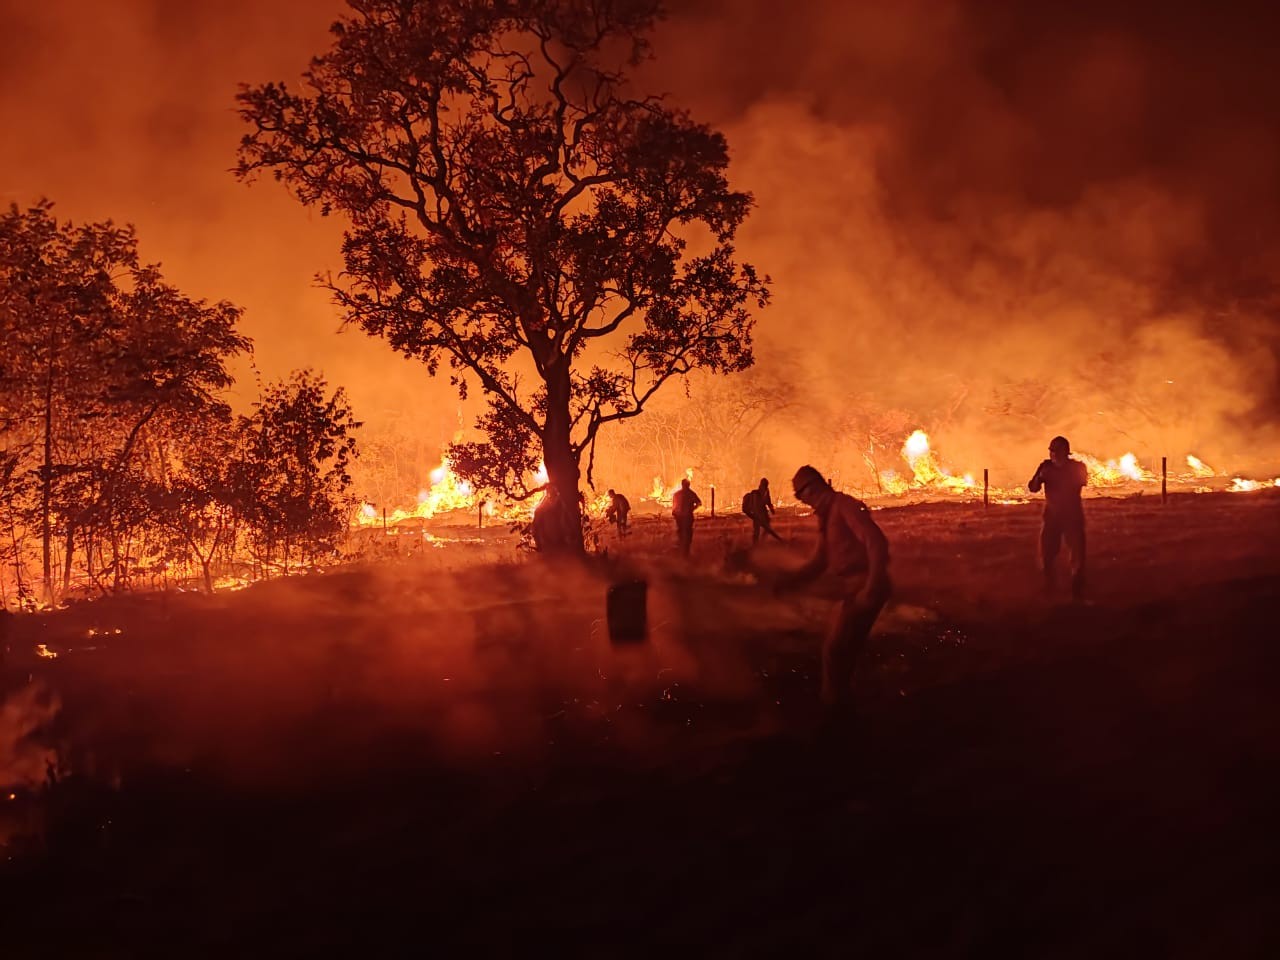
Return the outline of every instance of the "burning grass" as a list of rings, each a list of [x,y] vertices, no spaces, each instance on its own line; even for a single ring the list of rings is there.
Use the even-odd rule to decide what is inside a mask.
[[[880,469],[873,458],[867,457],[875,485],[856,477],[851,484],[836,478],[837,485],[866,500],[879,503],[982,499],[999,504],[1021,503],[1033,499],[1023,483],[1004,477],[979,476],[983,471],[955,472],[945,461],[924,429],[916,429],[905,438],[898,453],[901,467]],[[429,475],[429,483],[418,493],[416,506],[379,508],[363,502],[353,519],[354,529],[425,535],[429,521],[446,521],[458,527],[474,518],[475,528],[528,521],[542,494],[513,503],[487,497],[459,478],[446,457]],[[1074,456],[1087,466],[1089,481],[1086,497],[1125,495],[1166,488],[1175,492],[1206,493],[1226,490],[1235,493],[1255,492],[1280,485],[1280,478],[1258,480],[1224,474],[1191,453],[1164,469],[1158,460],[1146,465],[1133,451],[1105,460],[1084,452]],[[695,489],[705,481],[704,505],[709,508],[717,493],[720,512],[731,513],[738,508],[737,483],[719,484],[703,477],[690,466],[674,481],[655,476],[646,494],[633,498],[636,515],[668,515],[674,493],[685,479],[695,482]],[[585,514],[596,523],[602,521],[609,506],[609,495],[598,491],[585,500]],[[786,483],[778,483],[772,494],[778,505],[793,505]],[[544,468],[526,482],[533,488],[548,481]],[[754,488],[755,480],[739,482]]]

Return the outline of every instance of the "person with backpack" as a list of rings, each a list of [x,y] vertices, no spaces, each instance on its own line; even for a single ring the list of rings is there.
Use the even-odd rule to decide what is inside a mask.
[[[770,514],[776,512],[770,493],[768,478],[762,478],[757,488],[744,494],[742,501],[742,513],[751,519],[753,524],[752,539],[753,546],[759,543],[762,531],[782,543],[782,539],[771,526]]]

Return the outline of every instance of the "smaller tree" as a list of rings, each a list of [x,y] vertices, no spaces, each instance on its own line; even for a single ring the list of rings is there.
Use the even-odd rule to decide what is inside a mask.
[[[148,487],[147,498],[153,520],[164,532],[163,555],[167,561],[198,566],[206,592],[213,593],[215,563],[230,556],[236,545],[241,507],[236,495],[236,460],[240,453],[235,424],[225,411],[218,412],[189,422],[187,432],[175,439],[174,462],[156,476]]]
[[[354,431],[359,428],[342,387],[330,393],[326,379],[306,369],[266,388],[252,416],[241,419],[241,456],[232,481],[257,539],[259,558],[269,565],[279,555],[286,573],[294,550],[311,562],[325,549],[332,549],[346,529],[353,503],[348,495],[351,479],[348,469],[357,449]]]

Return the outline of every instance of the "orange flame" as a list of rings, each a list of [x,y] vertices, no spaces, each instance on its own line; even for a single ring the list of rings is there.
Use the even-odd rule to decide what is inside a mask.
[[[1280,476],[1271,480],[1261,480],[1263,481],[1234,477],[1229,492],[1255,492],[1265,489],[1276,488],[1280,488]]]
[[[660,476],[654,476],[652,489],[644,499],[666,505],[670,504],[676,491],[681,488],[683,480],[677,482],[671,485],[665,485]],[[690,467],[684,471],[684,478],[692,482],[694,477],[694,469]]]
[[[1090,484],[1097,486],[1112,486],[1133,481],[1142,482],[1152,482],[1156,479],[1154,475],[1143,468],[1133,452],[1126,453],[1118,460],[1102,461],[1086,453],[1078,452],[1076,456],[1086,464]]]
[[[1188,454],[1186,457],[1186,462],[1191,471],[1191,476],[1198,478],[1210,478],[1215,476],[1217,472],[1211,467],[1194,455]]]
[[[385,524],[391,527],[408,520],[425,520],[456,511],[473,512],[481,509],[487,518],[523,519],[528,517],[546,495],[540,492],[519,503],[504,504],[488,499],[482,500],[470,483],[460,478],[454,473],[451,463],[447,457],[428,474],[429,485],[418,493],[416,505],[411,508],[398,507],[385,512]],[[365,502],[360,504],[353,519],[353,525],[361,527],[374,527],[384,523],[384,515],[372,504]],[[549,480],[545,464],[540,462],[529,486],[544,486]]]
[[[905,439],[901,452],[912,472],[912,481],[907,481],[892,470],[883,471],[880,475],[880,486],[884,492],[899,495],[914,489],[956,493],[971,492],[976,487],[971,475],[956,476],[940,465],[932,449],[930,438],[924,430],[917,429]]]

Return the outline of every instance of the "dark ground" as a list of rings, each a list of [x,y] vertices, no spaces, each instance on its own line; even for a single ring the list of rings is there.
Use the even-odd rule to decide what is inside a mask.
[[[55,787],[7,801],[11,835],[0,877],[6,957],[434,955],[553,952],[558,955],[633,956],[664,949],[724,956],[1280,957],[1280,719],[1280,664],[1274,622],[1280,583],[1280,497],[1265,493],[1090,502],[1094,606],[1042,600],[1030,559],[1038,508],[923,505],[877,513],[893,544],[896,596],[857,678],[861,715],[852,729],[822,730],[815,708],[817,645],[827,605],[819,596],[779,602],[720,564],[745,521],[730,517],[702,524],[691,566],[661,555],[667,524],[651,520],[612,553],[650,577],[653,640],[641,650],[612,650],[602,633],[603,574],[545,574],[536,563],[491,563],[498,546],[448,545],[414,561],[269,584],[226,596],[107,600],[21,623],[5,683],[43,682],[63,706],[44,734],[66,769]],[[802,544],[811,541],[812,520],[785,517],[779,527]],[[34,661],[25,652],[40,640],[61,656]]]

